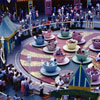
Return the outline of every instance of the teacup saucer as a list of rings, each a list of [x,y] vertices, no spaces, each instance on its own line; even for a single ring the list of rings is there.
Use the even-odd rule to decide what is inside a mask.
[[[69,34],[69,36],[65,37],[62,36],[61,33],[57,35],[58,38],[63,39],[70,39],[72,36],[72,34]]]
[[[59,49],[59,47],[55,47],[57,48],[53,51],[49,51],[47,47],[44,47],[43,50],[45,53],[53,54],[55,51]]]
[[[100,49],[95,49],[92,43],[89,47],[90,50],[98,52],[100,51]]]
[[[47,42],[45,40],[44,44],[40,45],[37,45],[35,41],[33,41],[32,46],[39,47],[43,47],[47,45]]]
[[[62,63],[58,63],[57,61],[57,65],[61,66],[59,65],[65,65],[69,63],[70,61],[66,56],[64,60]],[[50,58],[53,60],[54,60],[54,58]]]
[[[49,38],[45,38],[46,41],[51,40],[55,38],[55,35],[51,35],[51,37]]]
[[[55,72],[51,73],[48,73],[44,68],[43,66],[40,70],[41,74],[45,75],[46,76],[54,76],[58,75],[61,69],[62,68],[57,67]]]
[[[86,41],[83,37],[79,43],[78,41],[78,45],[84,44]]]
[[[92,60],[92,58],[88,57],[87,56],[87,60],[82,62],[78,60],[76,56],[75,55],[72,59],[72,61],[76,63],[80,64],[84,63],[82,64],[87,64],[91,62]]]

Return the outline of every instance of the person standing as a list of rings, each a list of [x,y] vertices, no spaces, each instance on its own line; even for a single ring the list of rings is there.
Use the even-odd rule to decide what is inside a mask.
[[[60,86],[64,85],[64,82],[61,78],[60,76],[57,82],[58,85]]]
[[[39,16],[38,10],[36,10],[36,18],[40,17]]]
[[[24,78],[21,82],[21,93],[24,94],[25,92],[25,80]]]
[[[52,17],[52,21],[55,22],[56,18],[55,13],[53,13]]]
[[[83,19],[84,21],[83,15],[80,19],[80,26],[82,29],[83,25]]]
[[[33,89],[34,91],[33,84],[33,83],[30,79],[29,84],[29,90],[32,95],[33,93]]]
[[[21,45],[21,38],[22,32],[23,31],[19,30],[18,37],[18,44]]]
[[[39,85],[40,91],[40,96],[41,96],[45,95],[43,93],[44,89],[44,85],[42,81],[40,81],[40,87]]]
[[[35,8],[33,6],[32,15],[32,19],[35,20]]]
[[[54,12],[56,15],[56,7],[54,7]]]
[[[57,84],[55,84],[55,90],[58,90],[56,91],[60,90],[60,86]]]
[[[28,96],[29,94],[29,82],[27,78],[25,78],[25,85],[24,83],[25,89],[25,93],[24,91],[25,96]]]
[[[13,79],[13,87],[15,91],[16,89],[16,87],[17,83],[16,85],[17,81],[17,74],[14,74]]]

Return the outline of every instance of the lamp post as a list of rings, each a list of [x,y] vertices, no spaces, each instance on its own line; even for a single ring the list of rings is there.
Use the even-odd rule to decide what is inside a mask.
[[[30,11],[29,13],[30,21],[30,32],[32,37],[32,27],[31,23],[32,21],[32,17],[31,19],[32,15]]]
[[[2,35],[1,40],[3,53],[3,65],[5,63],[5,59],[4,48],[4,37]],[[2,56],[2,55],[1,54],[1,56]]]
[[[31,56],[29,55],[28,54],[27,58],[29,66],[29,73],[31,70],[30,71],[31,66]]]
[[[63,26],[63,17],[64,13],[64,9],[63,5],[61,9],[62,15],[62,28]]]

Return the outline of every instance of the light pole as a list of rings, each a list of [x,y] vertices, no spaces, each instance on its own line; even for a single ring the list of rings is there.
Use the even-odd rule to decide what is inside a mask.
[[[2,35],[1,40],[3,53],[3,64],[5,64],[5,58],[4,47],[4,37]],[[2,56],[2,55],[1,54],[1,56]]]
[[[32,17],[31,19],[32,15],[30,11],[29,13],[30,21],[30,32],[32,37],[32,27],[31,23],[32,21]]]
[[[29,73],[31,70],[30,71],[31,66],[31,56],[29,55],[28,54],[27,58],[29,66]]]
[[[62,28],[63,26],[63,17],[64,13],[64,9],[63,5],[61,9],[62,15]]]

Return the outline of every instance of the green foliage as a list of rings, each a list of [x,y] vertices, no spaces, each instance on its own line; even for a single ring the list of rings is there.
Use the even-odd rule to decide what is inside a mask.
[[[82,90],[69,89],[67,90],[61,90],[55,91],[57,90],[50,92],[50,95],[54,97],[59,98],[63,95],[68,95],[78,97],[76,96],[81,97],[88,98],[86,97],[91,98],[94,100],[98,100],[97,99],[99,96],[99,94],[95,93]]]

